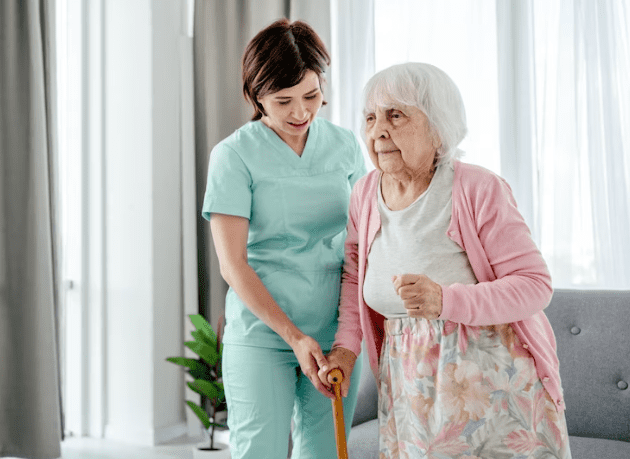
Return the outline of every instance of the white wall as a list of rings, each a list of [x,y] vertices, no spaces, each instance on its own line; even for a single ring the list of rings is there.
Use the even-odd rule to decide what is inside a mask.
[[[179,68],[180,0],[108,0],[103,3],[103,101],[104,227],[105,349],[104,421],[106,438],[149,445],[167,441],[186,432],[183,398],[183,379],[179,368],[164,361],[166,357],[181,354],[182,350],[181,197],[179,95]]]
[[[153,88],[152,92],[153,146],[152,168],[153,188],[152,198],[153,214],[153,288],[154,308],[153,312],[154,412],[154,426],[162,440],[172,435],[184,433],[182,376],[179,368],[165,361],[165,357],[182,355],[182,319],[183,315],[182,270],[182,220],[180,128],[180,45],[182,0],[153,0],[152,5],[152,41],[153,59],[152,68]]]

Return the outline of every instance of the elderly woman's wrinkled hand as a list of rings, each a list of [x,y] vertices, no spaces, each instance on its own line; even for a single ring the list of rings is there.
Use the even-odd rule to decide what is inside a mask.
[[[395,290],[401,298],[409,316],[412,317],[429,319],[430,320],[438,318],[442,312],[442,287],[423,274],[404,274],[392,277]]]
[[[322,384],[329,388],[332,395],[334,393],[330,384],[328,381],[328,374],[335,368],[341,369],[343,376],[343,380],[341,386],[342,397],[346,397],[349,391],[352,373],[357,357],[353,352],[342,347],[335,347],[326,357],[328,363],[320,368],[318,375]],[[334,394],[333,396],[328,398],[334,398]]]

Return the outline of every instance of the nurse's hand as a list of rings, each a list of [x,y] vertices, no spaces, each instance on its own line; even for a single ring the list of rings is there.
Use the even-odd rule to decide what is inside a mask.
[[[328,364],[320,368],[318,376],[321,382],[327,386],[331,390],[332,390],[331,386],[327,379],[328,375],[333,369],[338,368],[343,372],[343,380],[341,384],[341,393],[344,398],[348,395],[352,373],[357,357],[352,351],[342,347],[336,347],[326,356]]]
[[[302,335],[290,344],[300,364],[302,373],[311,381],[315,388],[328,398],[334,399],[335,397],[321,381],[318,375],[320,368],[328,363],[317,341],[307,335]]]

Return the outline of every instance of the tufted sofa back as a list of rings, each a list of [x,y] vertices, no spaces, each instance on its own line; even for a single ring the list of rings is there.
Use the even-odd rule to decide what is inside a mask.
[[[555,332],[566,406],[566,417],[569,434],[582,437],[596,437],[630,442],[630,291],[612,291],[556,290],[550,303],[545,312]]]

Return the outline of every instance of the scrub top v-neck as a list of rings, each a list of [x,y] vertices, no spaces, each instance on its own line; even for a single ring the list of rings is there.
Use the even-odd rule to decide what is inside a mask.
[[[211,152],[207,184],[202,213],[208,221],[212,212],[249,218],[249,230],[247,246],[248,261],[280,307],[301,330],[318,341],[323,350],[330,349],[337,327],[340,282],[343,259],[343,248],[351,187],[366,172],[363,156],[355,136],[349,131],[317,117],[309,128],[307,141],[301,156],[297,155],[276,133],[260,121],[249,122],[217,145]],[[231,287],[226,295],[226,316],[225,343],[289,349],[288,344],[248,310]]]

